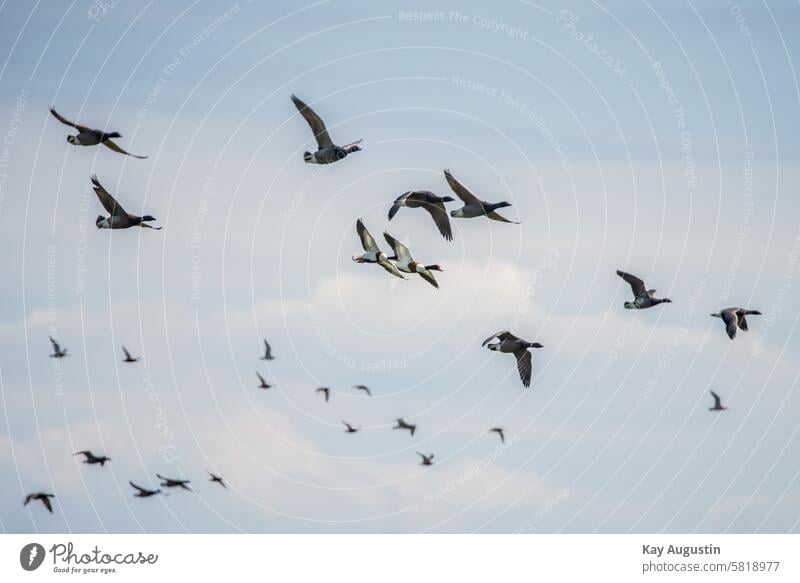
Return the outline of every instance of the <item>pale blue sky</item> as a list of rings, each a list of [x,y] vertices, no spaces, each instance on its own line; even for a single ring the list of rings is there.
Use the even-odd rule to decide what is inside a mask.
[[[63,4],[5,2],[0,9],[0,217],[3,239],[0,315],[0,488],[0,529],[9,532],[595,532],[797,532],[800,507],[797,338],[800,233],[797,54],[797,3],[509,2],[489,7],[484,2],[231,2],[137,3],[121,1],[104,12],[89,0]],[[389,202],[409,188],[448,194],[444,167],[482,198],[512,202],[506,214],[521,226],[454,220],[455,241],[447,244],[420,211],[403,210],[387,224]],[[358,216],[378,238],[384,229],[410,244],[418,259],[446,267],[436,291],[418,279],[395,283],[379,268],[353,264]],[[302,163],[312,135],[288,98],[293,92],[313,105],[340,144],[364,137],[366,150],[322,170]],[[101,208],[88,186],[93,172],[129,211],[153,214],[165,229],[109,233],[93,227]],[[151,156],[143,161],[65,143],[66,130],[47,111],[54,104],[67,118],[119,131],[124,148]],[[482,338],[506,327],[545,346],[534,354],[533,387],[523,390],[510,357],[480,349]],[[638,313],[623,310],[630,289],[613,273],[618,268],[638,274],[675,303]],[[128,480],[153,486],[156,472],[190,478],[198,493],[134,500]],[[763,311],[733,343],[709,313],[736,304]],[[55,515],[21,504],[26,492],[54,491]],[[79,464],[71,454],[81,448],[113,457],[105,469]],[[58,336],[72,356],[57,363],[48,358],[48,333]],[[270,338],[278,359],[268,367],[257,359],[262,335]],[[399,415],[420,425],[415,438],[389,428]],[[721,393],[731,410],[711,415],[709,388]],[[501,424],[511,438],[503,450],[486,430]],[[254,370],[277,382],[279,389],[259,393]],[[206,483],[206,468],[226,476],[228,491]],[[145,360],[132,366],[120,363],[122,343]],[[434,467],[422,469],[415,451],[436,454]],[[365,427],[356,436],[343,433],[340,419]],[[366,400],[349,387],[368,384],[376,396]],[[313,390],[321,384],[334,389],[328,405]]]

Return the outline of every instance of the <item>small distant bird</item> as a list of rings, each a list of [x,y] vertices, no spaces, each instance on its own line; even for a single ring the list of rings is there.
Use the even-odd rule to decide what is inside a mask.
[[[32,501],[37,500],[41,501],[46,508],[50,513],[53,513],[52,505],[49,498],[54,498],[56,495],[39,492],[37,493],[28,494],[25,499],[24,504],[25,505]]]
[[[139,361],[141,357],[132,357],[132,356],[129,352],[124,345],[122,347],[125,357],[122,361],[128,363],[133,363]]]
[[[396,419],[396,425],[391,429],[395,430],[399,429],[404,430],[408,430],[411,436],[413,436],[415,432],[417,426],[413,424],[409,424],[405,422],[403,418]]]
[[[518,222],[512,221],[503,217],[496,212],[497,209],[511,206],[509,202],[490,203],[480,200],[452,176],[449,170],[444,171],[447,182],[451,188],[464,203],[462,208],[450,212],[450,216],[454,218],[471,218],[483,216],[496,221],[507,223],[519,224]]]
[[[505,443],[504,429],[497,427],[489,429],[489,433],[494,432],[498,434],[501,440],[501,443]]]
[[[272,385],[268,384],[260,373],[256,371],[256,374],[260,382],[260,384],[258,388],[263,389],[268,389],[272,388],[277,385]]]
[[[112,459],[104,455],[100,456],[95,456],[91,451],[87,450],[83,450],[75,453],[74,456],[80,455],[84,455],[85,459],[82,463],[89,464],[100,464],[102,468],[106,462],[110,462]]]
[[[227,488],[227,487],[222,477],[218,476],[213,473],[209,471],[207,471],[210,476],[210,480],[208,481],[219,483],[222,487]]]
[[[352,388],[365,392],[368,396],[372,396],[372,394],[370,390],[367,386],[363,385],[356,385]]]
[[[270,345],[266,339],[264,339],[264,355],[259,359],[264,360],[273,360],[275,359],[272,354],[272,350]]]
[[[670,299],[666,298],[660,299],[653,297],[657,290],[653,289],[647,290],[643,280],[633,275],[617,270],[615,273],[628,283],[631,287],[634,297],[634,302],[626,301],[623,306],[627,309],[646,309],[664,303],[673,303]]]
[[[414,208],[422,208],[430,214],[443,237],[448,241],[452,241],[453,237],[448,215],[445,208],[444,203],[455,201],[451,196],[440,197],[429,191],[409,191],[399,196],[394,202],[388,213],[388,218],[390,222],[401,207]]]
[[[136,158],[145,160],[148,156],[135,155],[127,152],[113,142],[111,138],[118,138],[122,137],[120,133],[116,132],[112,132],[108,133],[97,129],[93,129],[70,121],[58,114],[54,107],[50,107],[50,111],[53,116],[62,123],[78,130],[79,134],[67,136],[67,140],[71,145],[90,146],[101,144],[116,152]]]
[[[326,387],[319,387],[321,388],[317,388],[315,392],[323,394],[326,402],[328,402],[330,397],[330,389]]]
[[[163,481],[159,484],[163,487],[179,487],[188,491],[192,491],[191,487],[189,487],[190,480],[173,479],[167,478],[159,474],[156,474],[157,477]]]
[[[360,239],[365,252],[360,255],[354,255],[352,258],[355,263],[377,263],[387,271],[398,278],[407,279],[403,276],[395,265],[389,261],[385,253],[380,250],[376,242],[364,225],[362,220],[358,218],[357,225],[357,233]]]
[[[488,349],[505,353],[512,353],[516,358],[518,371],[523,384],[526,388],[530,386],[532,371],[532,363],[531,354],[528,349],[531,348],[541,348],[544,346],[536,342],[532,343],[517,337],[508,331],[502,331],[492,335],[482,342],[482,346],[488,345]],[[495,338],[500,341],[492,344],[488,343]]]
[[[407,273],[416,273],[437,289],[439,286],[432,272],[435,271],[443,272],[444,271],[438,264],[426,265],[415,262],[408,248],[384,231],[384,237],[387,242],[393,249],[394,256],[387,258],[394,261],[397,268],[401,271]]]
[[[713,391],[710,392],[714,400],[714,406],[708,409],[711,411],[723,411],[728,409],[721,404],[721,399],[719,395]]]
[[[141,487],[135,484],[131,481],[129,481],[129,484],[138,491],[133,496],[140,497],[148,497],[162,493],[161,489],[152,490]]]
[[[317,142],[318,150],[314,153],[306,151],[303,156],[305,162],[315,164],[329,164],[344,159],[347,155],[361,150],[361,139],[341,147],[334,144],[328,132],[322,119],[309,107],[301,100],[292,94],[291,98],[294,104],[311,128]]]
[[[146,223],[157,219],[150,215],[139,216],[131,214],[125,211],[105,188],[101,184],[96,176],[92,174],[91,181],[95,192],[102,205],[110,215],[108,218],[98,214],[96,221],[96,225],[98,229],[125,229],[137,226],[160,231],[161,227],[154,227]]]
[[[762,315],[760,311],[746,309],[733,307],[722,310],[717,313],[709,314],[713,317],[717,317],[722,319],[726,326],[726,332],[732,341],[737,335],[737,328],[748,332],[748,324],[746,318],[747,315]]]
[[[53,354],[50,354],[51,358],[62,358],[67,356],[67,348],[62,349],[57,341],[50,336],[49,339],[52,345],[53,350]]]
[[[421,465],[425,466],[429,466],[434,465],[432,461],[434,457],[434,454],[430,454],[429,456],[425,456],[425,455],[419,452],[417,452],[420,457],[422,458]]]
[[[346,426],[346,430],[344,430],[348,433],[353,433],[357,432],[360,428],[355,428],[343,420],[342,423]]]

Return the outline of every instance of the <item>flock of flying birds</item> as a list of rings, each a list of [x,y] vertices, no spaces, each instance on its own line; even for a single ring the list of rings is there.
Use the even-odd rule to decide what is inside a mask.
[[[449,218],[485,218],[503,223],[519,224],[500,215],[496,210],[512,206],[506,201],[492,203],[480,199],[458,181],[448,169],[443,171],[450,190],[464,203],[461,208],[447,212],[444,204],[456,201],[450,196],[441,197],[430,191],[409,191],[395,199],[388,213],[388,221],[392,220],[401,207],[422,209],[429,214],[444,239],[452,242],[453,237]],[[443,268],[436,264],[425,264],[415,261],[408,247],[385,231],[384,238],[392,251],[392,256],[384,252],[359,218],[356,223],[356,230],[364,252],[351,258],[358,264],[376,264],[397,278],[408,279],[402,274],[417,274],[434,287],[439,287],[433,272],[443,272]],[[329,164],[362,150],[361,139],[340,147],[333,142],[322,119],[303,101],[292,94],[291,100],[311,128],[317,143],[317,151],[303,153],[304,162],[311,164]],[[541,343],[527,341],[504,329],[485,339],[481,346],[497,352],[514,355],[521,382],[526,387],[530,386],[532,375],[532,358],[530,349],[543,347]],[[136,226],[158,230],[147,223],[157,220],[150,215],[138,216],[126,212],[93,174],[91,182],[99,201],[110,216],[97,216],[96,225],[99,229],[125,229]],[[122,137],[118,132],[107,132],[71,122],[51,107],[50,112],[60,122],[76,129],[78,134],[68,136],[67,140],[71,145],[90,146],[101,144],[116,152],[140,159],[148,157],[128,153],[111,140]],[[672,301],[667,298],[655,298],[655,289],[648,289],[641,278],[619,270],[616,274],[630,285],[634,300],[623,303],[626,309],[646,309]],[[723,320],[728,337],[733,340],[739,330],[748,331],[747,316],[762,314],[756,310],[733,307],[710,314]],[[190,480],[169,478],[156,474],[162,488],[178,488],[191,491]],[[83,455],[85,464],[103,466],[112,459],[83,449],[73,455]],[[27,495],[24,504],[40,500],[49,512],[53,512],[51,500],[55,494],[36,492]],[[162,493],[161,488],[153,489],[144,488],[130,481],[135,497],[148,497]],[[413,438],[417,427],[399,417],[392,429],[408,431]],[[53,352],[51,358],[65,358],[68,351],[50,336]],[[714,404],[708,411],[726,411],[718,394],[711,390]],[[264,353],[260,360],[274,360],[270,344],[264,339]],[[424,466],[432,466],[434,454],[418,453]],[[139,361],[123,345],[124,363],[134,363]],[[331,396],[330,387],[320,387],[315,390],[328,402]],[[222,477],[208,471],[210,481],[227,488]],[[488,432],[497,434],[501,442],[505,443],[504,428],[494,426]],[[357,433],[361,428],[342,420],[346,433]],[[273,388],[257,370],[260,390]],[[370,389],[363,384],[352,387],[372,397]]]

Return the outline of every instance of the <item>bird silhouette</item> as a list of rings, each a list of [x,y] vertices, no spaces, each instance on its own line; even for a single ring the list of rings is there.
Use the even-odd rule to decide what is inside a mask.
[[[341,422],[346,426],[346,430],[344,430],[348,433],[356,433],[361,428],[355,428],[348,423],[344,421]]]
[[[330,389],[326,387],[319,387],[321,388],[317,388],[315,392],[319,393],[323,393],[325,401],[328,402],[330,397]]]
[[[137,490],[134,494],[135,497],[148,497],[162,493],[161,489],[152,490],[141,487],[135,484],[131,481],[129,483],[133,488]]]
[[[141,357],[133,357],[123,344],[122,349],[125,356],[123,360],[123,362],[129,363],[133,363],[139,361]]]
[[[504,429],[497,427],[489,429],[489,433],[494,432],[498,434],[501,440],[501,443],[505,443]]]
[[[100,456],[95,456],[91,451],[87,450],[83,450],[75,453],[74,456],[80,455],[84,455],[85,459],[82,463],[89,464],[100,464],[102,468],[106,462],[110,462],[112,459],[104,455]]]
[[[421,465],[428,466],[433,465],[432,461],[434,457],[434,454],[430,454],[429,456],[425,456],[425,455],[417,451],[418,455],[422,457]]]
[[[25,505],[32,501],[37,500],[41,501],[47,510],[51,513],[53,513],[52,503],[51,505],[50,499],[55,497],[56,495],[39,492],[33,493],[27,495],[25,499],[24,504]]]
[[[721,404],[721,399],[719,395],[713,391],[710,392],[714,400],[714,406],[709,408],[709,411],[723,411],[728,409]]]
[[[262,360],[273,360],[275,359],[273,355],[272,354],[272,350],[270,345],[266,339],[263,340],[264,346],[264,355],[259,358]]]
[[[53,350],[53,354],[50,354],[51,358],[62,358],[67,356],[67,348],[62,349],[57,341],[49,335],[49,341],[51,342]]]
[[[394,430],[399,429],[404,430],[408,430],[411,436],[413,436],[415,432],[417,426],[413,424],[409,424],[405,422],[403,418],[396,419],[396,425],[392,429]]]
[[[263,389],[268,389],[272,388],[277,385],[272,385],[268,384],[260,373],[256,371],[256,374],[260,382],[260,384],[258,388]]]
[[[223,478],[209,471],[207,471],[210,476],[210,480],[208,481],[219,483],[222,487],[227,488],[226,484],[224,482]]]

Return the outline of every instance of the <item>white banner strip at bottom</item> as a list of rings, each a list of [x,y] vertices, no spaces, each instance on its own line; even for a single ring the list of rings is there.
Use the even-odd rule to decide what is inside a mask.
[[[800,535],[393,535],[229,535],[63,535],[11,534],[0,536],[0,581],[84,581],[135,582],[184,581],[193,576],[204,582],[221,577],[243,581],[257,580],[346,582],[471,581],[512,583],[538,581],[635,581],[800,582]]]

